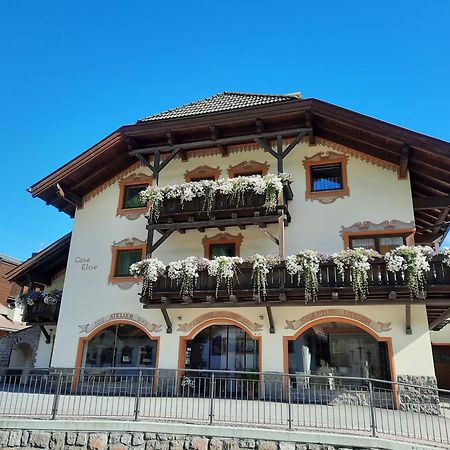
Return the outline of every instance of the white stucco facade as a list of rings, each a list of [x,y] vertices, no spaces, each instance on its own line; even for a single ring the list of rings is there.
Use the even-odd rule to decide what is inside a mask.
[[[144,309],[139,301],[140,284],[133,284],[126,289],[107,282],[111,266],[111,245],[124,239],[135,238],[146,241],[146,220],[143,215],[134,220],[116,215],[119,198],[119,179],[89,200],[76,212],[59,319],[51,362],[53,367],[74,367],[80,338],[87,335],[80,326],[90,324],[109,314],[130,313],[160,327],[160,331],[153,331],[153,335],[159,338],[159,368],[178,368],[180,338],[190,333],[178,331],[179,325],[193,321],[204,314],[220,311],[237,313],[253,323],[261,324],[262,328],[253,335],[260,336],[261,370],[283,372],[285,367],[284,337],[294,335],[296,330],[286,328],[288,320],[300,319],[308,314],[325,309],[317,306],[294,306],[273,307],[275,333],[270,334],[266,309],[262,307],[217,309],[211,308],[190,308],[170,309],[169,314],[173,323],[173,334],[166,333],[164,320],[159,309]],[[413,222],[414,218],[409,180],[400,180],[396,171],[353,156],[348,157],[347,172],[350,195],[328,204],[305,199],[306,175],[302,160],[320,152],[339,151],[322,145],[311,146],[302,142],[285,158],[285,172],[292,173],[294,198],[288,205],[292,220],[285,230],[286,253],[291,254],[307,248],[330,253],[345,248],[340,229],[365,220],[377,224],[389,220],[397,220],[405,224]],[[406,334],[405,306],[393,304],[388,306],[367,306],[363,304],[341,307],[336,307],[365,316],[372,321],[388,324],[385,331],[373,331],[380,339],[390,343],[394,374],[434,376],[432,353],[425,306],[411,306],[412,334]],[[221,168],[221,177],[227,177],[227,168],[248,159],[270,164],[270,172],[276,173],[276,163],[274,158],[261,150],[234,152],[225,158],[217,155],[189,159],[187,163],[175,158],[160,174],[160,185],[180,183],[184,181],[184,173],[202,165]],[[175,233],[152,254],[165,262],[193,255],[203,256],[202,238],[216,235],[220,230],[212,228],[203,233],[196,230],[181,234]],[[235,235],[242,234],[241,256],[245,258],[255,253],[276,254],[279,248],[253,225],[245,229],[227,228],[225,232]],[[49,352],[41,350],[37,359],[43,363],[49,358]],[[150,175],[150,169],[140,166],[134,172]],[[268,229],[277,234],[277,226],[271,224]]]

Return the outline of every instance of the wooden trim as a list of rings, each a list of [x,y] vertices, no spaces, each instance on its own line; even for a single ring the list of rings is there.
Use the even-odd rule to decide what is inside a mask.
[[[434,346],[438,347],[440,346],[445,347],[450,347],[450,342],[448,343],[432,343],[434,342],[431,343],[433,347]]]
[[[229,178],[233,178],[239,176],[245,176],[253,174],[256,172],[261,172],[263,176],[268,174],[269,169],[270,165],[266,162],[262,163],[252,160],[248,161],[244,161],[234,166],[229,166],[228,170],[228,174]]]
[[[306,173],[306,181],[305,200],[318,200],[323,203],[332,203],[338,198],[343,198],[350,195],[350,190],[348,184],[347,167],[348,157],[334,152],[321,152],[309,157],[305,157],[303,163]],[[329,165],[332,164],[341,164],[342,176],[342,182],[343,188],[336,190],[327,190],[318,192],[312,191],[311,183],[312,181],[311,172],[311,168],[323,165]]]
[[[396,377],[393,348],[392,343],[392,338],[390,337],[379,336],[374,330],[359,322],[358,321],[347,318],[332,316],[320,318],[303,325],[293,336],[283,336],[283,358],[284,372],[286,376],[289,376],[289,364],[288,345],[289,341],[294,341],[302,334],[316,325],[324,323],[337,322],[353,325],[361,329],[366,332],[379,342],[385,342],[387,346],[389,362],[391,381],[395,381]]]
[[[405,240],[407,245],[414,245],[413,237],[416,230],[415,228],[402,228],[398,229],[375,230],[359,231],[342,231],[342,237],[344,244],[344,249],[350,248],[350,237],[359,237],[380,236],[385,235],[394,236],[398,236],[400,235],[405,236]]]
[[[215,168],[205,165],[203,165],[189,171],[186,171],[184,177],[186,182],[197,181],[207,178],[212,178],[216,181],[220,176],[221,172],[220,167]]]
[[[136,278],[132,276],[122,277],[115,276],[115,272],[117,261],[117,256],[119,251],[128,250],[141,250],[141,259],[144,259],[146,250],[146,243],[138,245],[131,244],[129,245],[117,245],[116,247],[114,244],[111,248],[112,252],[111,265],[108,280],[109,283],[117,283],[131,281],[136,281]]]
[[[152,177],[142,173],[138,173],[122,179],[119,184],[119,201],[116,213],[118,217],[124,216],[130,219],[134,219],[143,214],[147,212],[147,205],[140,208],[124,208],[124,205],[126,188],[130,186],[151,185],[153,181]]]
[[[184,336],[180,336],[179,341],[178,368],[182,370],[185,369],[185,357],[187,345],[187,342],[194,339],[197,334],[212,325],[233,325],[238,327],[243,330],[246,334],[250,335],[252,339],[258,342],[258,372],[262,372],[262,336],[257,336],[243,324],[235,320],[226,318],[212,318],[201,323],[192,329],[188,335]]]
[[[210,249],[211,245],[218,244],[234,244],[235,246],[236,256],[240,256],[240,249],[243,238],[242,234],[238,234],[236,237],[228,233],[220,233],[216,235],[211,237],[206,237],[206,236],[202,239],[202,243],[204,248],[204,257],[209,259]]]

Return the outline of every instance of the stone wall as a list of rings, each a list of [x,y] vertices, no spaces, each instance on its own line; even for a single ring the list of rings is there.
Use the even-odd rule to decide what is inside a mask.
[[[35,361],[39,343],[40,334],[41,332],[38,325],[36,325],[13,333],[0,339],[0,367],[8,367],[9,362],[12,349],[16,348],[19,344],[26,344],[30,346],[33,352],[33,354],[30,366],[33,367]]]
[[[201,436],[179,435],[143,432],[98,432],[94,433],[69,431],[52,431],[8,430],[0,430],[0,449],[7,450],[29,448],[59,450],[126,450],[130,449],[139,450],[280,450],[369,450],[369,447],[345,446],[347,447],[319,444],[252,439],[234,438],[216,438]]]
[[[441,413],[440,403],[437,388],[437,381],[435,377],[420,376],[398,375],[398,382],[413,385],[418,387],[398,385],[398,392],[400,405],[400,409],[404,411],[411,411],[437,415]],[[427,387],[431,387],[433,389],[427,389]]]

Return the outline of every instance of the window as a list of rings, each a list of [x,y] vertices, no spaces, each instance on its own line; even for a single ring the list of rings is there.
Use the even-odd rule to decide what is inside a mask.
[[[132,264],[143,259],[145,254],[146,248],[145,242],[135,238],[133,238],[128,240],[126,239],[114,244],[112,247],[112,258],[109,279],[109,283],[120,282],[138,282],[138,280],[129,274],[129,269]]]
[[[122,180],[119,185],[119,201],[117,211],[117,216],[124,216],[131,220],[136,219],[139,215],[144,214],[147,210],[146,204],[142,203],[138,194],[152,184],[152,178],[141,173],[134,174]]]
[[[139,195],[141,191],[145,190],[148,186],[148,183],[143,185],[131,185],[125,186],[124,200],[122,207],[123,209],[136,208],[141,208],[145,206],[145,205],[141,200]]]
[[[240,248],[243,238],[242,234],[235,236],[228,233],[220,233],[211,237],[204,237],[202,241],[204,248],[204,257],[211,259],[217,256],[240,256]]]
[[[114,275],[116,277],[130,277],[129,269],[131,265],[141,260],[142,258],[142,252],[139,248],[139,250],[118,250],[116,259],[116,263]]]
[[[157,340],[151,340],[143,330],[130,325],[120,324],[111,326],[98,333],[87,343],[84,349],[84,367],[141,367],[154,368],[156,365],[157,347]]]
[[[214,257],[223,256],[227,256],[231,257],[236,256],[236,243],[230,243],[228,244],[211,244],[209,248],[209,259],[213,259]]]
[[[338,164],[323,165],[315,166],[311,166],[311,191],[316,192],[343,189],[342,172],[342,166],[339,162]]]
[[[378,236],[358,236],[350,237],[350,248],[362,248],[377,250],[380,254],[384,254],[395,248],[405,244],[406,240],[405,235],[380,235]]]
[[[311,157],[306,157],[303,162],[306,173],[306,185],[305,198],[309,200],[317,200],[323,203],[331,203],[337,199],[349,196],[350,193],[347,181],[347,157],[338,153],[330,152],[325,153],[319,153]]]

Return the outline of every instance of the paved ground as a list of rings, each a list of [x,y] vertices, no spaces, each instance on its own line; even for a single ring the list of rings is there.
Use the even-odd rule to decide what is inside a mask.
[[[135,396],[75,395],[61,395],[56,405],[52,394],[38,393],[34,394],[21,392],[15,393],[2,391],[0,395],[0,415],[42,418],[51,418],[53,407],[57,407],[57,418],[83,418],[90,417],[101,418],[134,419],[136,405],[139,409],[139,420],[172,420],[187,423],[209,423],[211,408],[213,409],[213,424],[248,425],[288,428],[290,418],[293,429],[319,429],[371,434],[371,411],[368,406],[311,404],[292,404],[289,417],[289,403],[278,401],[215,399],[212,404],[210,398],[143,397],[137,402]],[[423,414],[394,410],[390,407],[373,409],[377,434],[410,438],[450,444],[450,403],[441,404],[441,415]]]

